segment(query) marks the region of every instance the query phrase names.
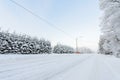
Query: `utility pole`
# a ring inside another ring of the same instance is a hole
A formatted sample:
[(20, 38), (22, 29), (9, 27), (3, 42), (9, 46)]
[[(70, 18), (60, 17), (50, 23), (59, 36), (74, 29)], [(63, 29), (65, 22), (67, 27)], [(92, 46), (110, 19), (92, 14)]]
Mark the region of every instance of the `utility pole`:
[(76, 53), (78, 52), (78, 42), (77, 41), (78, 41), (76, 37)]
[(78, 39), (76, 37), (76, 53), (79, 54), (80, 52), (78, 50)]
[(78, 38), (82, 38), (82, 36), (78, 36), (80, 37), (76, 37), (76, 53), (79, 54), (80, 54), (79, 48), (78, 43), (79, 45), (78, 40)]

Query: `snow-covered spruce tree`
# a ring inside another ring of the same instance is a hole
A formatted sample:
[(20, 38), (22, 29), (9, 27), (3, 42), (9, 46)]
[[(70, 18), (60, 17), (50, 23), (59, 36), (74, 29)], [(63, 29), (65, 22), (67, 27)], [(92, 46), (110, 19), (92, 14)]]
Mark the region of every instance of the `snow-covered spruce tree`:
[(0, 51), (2, 54), (7, 53), (9, 53), (11, 49), (11, 46), (9, 38), (10, 39), (9, 37), (11, 35), (7, 32), (0, 32)]
[(41, 39), (38, 43), (37, 45), (36, 43), (36, 52), (39, 53), (51, 53), (52, 48), (51, 47), (51, 43), (48, 41), (43, 40), (45, 39)]
[(120, 54), (120, 0), (100, 0), (100, 5), (101, 11), (102, 9), (104, 13), (103, 13), (104, 15), (102, 19), (101, 28), (101, 30), (103, 34), (100, 39), (101, 39), (99, 45), (100, 43), (99, 47), (100, 45), (99, 49), (101, 53), (106, 54), (112, 54), (116, 55)]
[(53, 51), (53, 53), (63, 54), (64, 53), (74, 53), (74, 49), (71, 47), (65, 45), (57, 44), (58, 45), (54, 46)]

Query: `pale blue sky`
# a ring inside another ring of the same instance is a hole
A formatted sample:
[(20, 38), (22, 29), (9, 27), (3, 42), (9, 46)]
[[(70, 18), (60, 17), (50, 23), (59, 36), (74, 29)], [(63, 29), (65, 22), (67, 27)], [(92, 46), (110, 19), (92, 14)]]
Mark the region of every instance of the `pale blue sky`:
[(26, 34), (31, 36), (35, 36), (39, 38), (42, 38), (40, 37), (47, 39), (51, 41), (53, 45), (60, 43), (74, 47), (75, 47), (75, 38), (78, 37), (79, 45), (81, 47), (88, 47), (94, 50), (95, 50), (98, 48), (98, 44), (100, 32), (99, 28), (100, 20), (100, 16), (101, 16), (99, 8), (99, 0), (15, 0), (15, 1), (34, 12), (36, 14), (37, 14), (55, 25), (66, 32), (72, 36), (71, 38), (66, 35), (63, 33), (53, 28), (44, 22), (31, 15), (31, 14), (27, 12), (23, 9), (17, 6), (8, 0), (0, 0), (0, 25), (3, 31), (4, 30), (8, 30), (11, 32), (15, 31), (18, 33)]

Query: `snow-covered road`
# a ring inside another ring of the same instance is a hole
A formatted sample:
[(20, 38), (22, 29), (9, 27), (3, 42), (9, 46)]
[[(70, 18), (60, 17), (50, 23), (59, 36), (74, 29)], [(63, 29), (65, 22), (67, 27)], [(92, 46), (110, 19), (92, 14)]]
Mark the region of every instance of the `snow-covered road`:
[(0, 55), (0, 80), (120, 80), (120, 59), (116, 58), (112, 56), (108, 56), (95, 54), (81, 54), (57, 55), (53, 54), (51, 55)]

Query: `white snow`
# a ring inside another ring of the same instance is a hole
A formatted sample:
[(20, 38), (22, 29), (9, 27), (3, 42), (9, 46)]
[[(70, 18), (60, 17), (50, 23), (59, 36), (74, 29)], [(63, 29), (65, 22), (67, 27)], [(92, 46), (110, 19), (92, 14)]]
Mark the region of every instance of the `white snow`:
[(59, 54), (52, 54), (48, 55), (48, 54), (41, 55), (35, 54), (37, 55), (0, 55), (0, 80), (120, 80), (120, 59), (112, 56), (108, 56), (97, 54)]

